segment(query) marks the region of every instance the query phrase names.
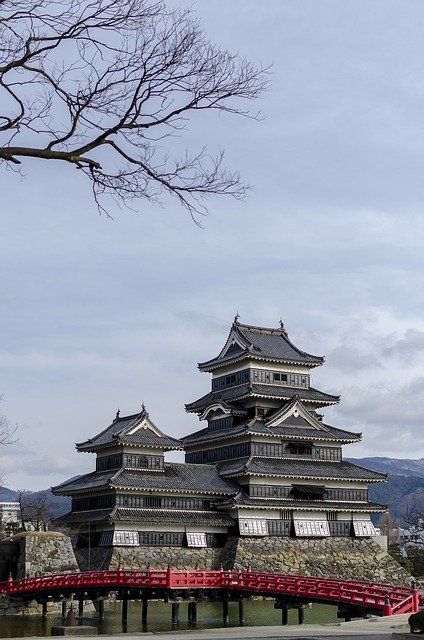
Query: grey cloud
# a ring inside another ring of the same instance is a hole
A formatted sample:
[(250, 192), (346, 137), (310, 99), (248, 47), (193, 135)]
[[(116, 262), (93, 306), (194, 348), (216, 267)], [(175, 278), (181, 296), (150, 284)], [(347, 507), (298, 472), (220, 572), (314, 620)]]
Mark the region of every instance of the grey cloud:
[(366, 371), (375, 368), (381, 368), (381, 364), (377, 359), (377, 358), (368, 353), (364, 353), (354, 348), (340, 345), (328, 353), (326, 360), (329, 367), (340, 370), (345, 373), (353, 373), (359, 371)]
[(377, 429), (381, 431), (382, 437), (380, 444), (381, 451), (387, 446), (392, 438), (404, 438), (415, 435), (415, 453), (423, 455), (424, 442), (416, 436), (424, 421), (423, 411), (424, 401), (424, 377), (416, 377), (411, 382), (397, 386), (386, 384), (378, 386), (370, 384), (366, 387), (353, 386), (342, 390), (342, 401), (335, 411), (339, 420), (350, 425), (362, 426), (361, 430), (365, 430), (371, 434)]
[(403, 337), (397, 340), (394, 336), (388, 336), (384, 342), (381, 351), (382, 356), (397, 356), (406, 361), (414, 360), (418, 353), (424, 351), (424, 332), (413, 328), (411, 328), (406, 330)]

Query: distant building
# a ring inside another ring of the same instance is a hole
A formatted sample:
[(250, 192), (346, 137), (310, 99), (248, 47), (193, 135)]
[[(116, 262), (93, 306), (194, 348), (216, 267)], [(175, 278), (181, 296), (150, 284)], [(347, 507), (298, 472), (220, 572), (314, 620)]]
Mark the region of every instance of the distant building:
[(7, 535), (12, 535), (20, 529), (22, 525), (20, 510), (20, 506), (19, 502), (11, 501), (4, 501), (0, 503), (0, 525), (3, 532)]
[[(222, 548), (229, 538), (370, 538), (377, 534), (369, 516), (374, 512), (384, 512), (387, 507), (368, 501), (368, 483), (385, 481), (386, 476), (342, 460), (342, 446), (360, 441), (361, 435), (334, 427), (324, 422), (320, 410), (339, 402), (339, 397), (325, 393), (311, 386), (310, 372), (324, 362), (324, 358), (306, 353), (292, 343), (283, 325), (272, 329), (241, 324), (236, 316), (224, 346), (217, 357), (199, 364), (200, 371), (212, 374), (211, 390), (203, 397), (186, 405), (187, 411), (198, 415), (205, 427), (178, 440), (165, 434), (153, 423), (144, 407), (139, 413), (121, 417), (118, 413), (112, 423), (98, 434), (76, 446), (78, 451), (96, 453), (96, 467), (93, 472), (55, 487), (54, 494), (72, 496), (72, 510), (57, 521), (74, 531), (76, 547), (161, 547), (165, 560), (170, 547)], [(185, 463), (165, 462), (165, 452), (185, 449)]]

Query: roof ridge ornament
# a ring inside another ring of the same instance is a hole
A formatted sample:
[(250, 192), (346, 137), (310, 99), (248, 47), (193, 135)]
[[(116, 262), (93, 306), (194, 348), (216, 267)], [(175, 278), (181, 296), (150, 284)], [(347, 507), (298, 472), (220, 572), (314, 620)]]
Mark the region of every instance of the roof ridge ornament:
[(116, 422), (120, 417), (120, 410), (119, 407), (116, 413), (115, 420)]
[(238, 311), (237, 311), (235, 316), (234, 319), (233, 325), (234, 324), (236, 325), (239, 324), (239, 322), (240, 316)]
[(288, 334), (283, 321), (281, 316), (279, 322), (281, 331), (283, 335), (288, 336)]

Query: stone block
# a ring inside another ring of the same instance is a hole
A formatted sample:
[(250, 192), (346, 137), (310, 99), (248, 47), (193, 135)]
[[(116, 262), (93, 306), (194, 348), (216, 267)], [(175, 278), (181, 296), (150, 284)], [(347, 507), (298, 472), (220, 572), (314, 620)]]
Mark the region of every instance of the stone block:
[(51, 631), (51, 636), (91, 636), (98, 635), (97, 627), (91, 626), (86, 626), (82, 625), (80, 626), (52, 626)]

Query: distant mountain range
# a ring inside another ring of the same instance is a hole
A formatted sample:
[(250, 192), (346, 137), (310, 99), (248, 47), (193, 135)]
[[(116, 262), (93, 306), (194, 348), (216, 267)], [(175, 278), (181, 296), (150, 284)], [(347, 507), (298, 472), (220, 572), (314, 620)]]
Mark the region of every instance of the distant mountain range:
[(388, 483), (369, 484), (369, 500), (382, 504), (388, 505), (391, 515), (400, 520), (401, 524), (405, 524), (403, 517), (408, 508), (414, 507), (424, 514), (424, 458), (418, 459), (399, 459), (383, 457), (367, 457), (363, 458), (347, 458), (350, 462), (369, 469), (388, 474)]
[[(399, 518), (403, 525), (403, 516), (408, 507), (415, 506), (424, 513), (424, 458), (418, 459), (401, 459), (382, 457), (366, 457), (362, 458), (345, 458), (350, 462), (369, 469), (388, 474), (388, 483), (382, 483), (370, 484), (369, 491), (369, 500), (388, 506), (393, 517)], [(53, 513), (56, 518), (70, 510), (71, 504), (70, 498), (63, 496), (54, 496), (49, 489), (29, 493), (36, 499), (49, 493)], [(13, 501), (18, 500), (19, 492), (6, 487), (0, 487), (0, 501)]]
[(424, 458), (418, 459), (399, 459), (383, 457), (367, 457), (363, 458), (345, 458), (354, 463), (367, 468), (392, 475), (403, 476), (415, 476), (424, 478)]

